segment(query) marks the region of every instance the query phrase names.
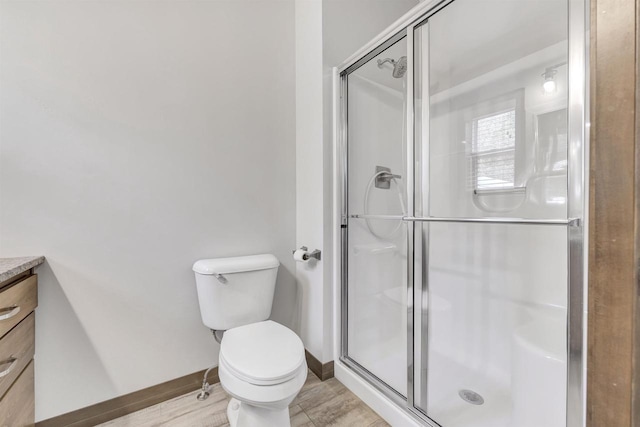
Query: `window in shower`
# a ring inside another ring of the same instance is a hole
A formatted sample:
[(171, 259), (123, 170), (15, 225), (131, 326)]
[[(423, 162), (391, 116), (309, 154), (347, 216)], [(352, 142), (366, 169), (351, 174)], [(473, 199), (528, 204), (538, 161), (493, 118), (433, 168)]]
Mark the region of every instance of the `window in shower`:
[(471, 178), (475, 190), (514, 188), (515, 168), (515, 109), (490, 116), (475, 119), (472, 125), (473, 130), (471, 158), (472, 169)]
[(467, 123), (467, 131), (468, 169), (468, 188), (475, 192), (486, 190), (507, 190), (516, 188), (516, 175), (517, 155), (522, 152), (522, 129), (521, 125), (523, 112), (522, 105), (522, 94), (520, 90), (515, 95), (479, 103), (465, 109), (465, 115), (472, 117)]

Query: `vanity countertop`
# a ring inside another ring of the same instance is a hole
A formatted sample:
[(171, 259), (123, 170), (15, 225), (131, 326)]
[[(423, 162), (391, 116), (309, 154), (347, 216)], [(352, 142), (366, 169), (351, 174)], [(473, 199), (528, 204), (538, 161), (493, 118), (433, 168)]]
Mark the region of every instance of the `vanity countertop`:
[(44, 256), (34, 256), (30, 257), (22, 257), (4, 258), (0, 258), (0, 283), (10, 279), (15, 276), (21, 273), (37, 266), (43, 263), (45, 259)]

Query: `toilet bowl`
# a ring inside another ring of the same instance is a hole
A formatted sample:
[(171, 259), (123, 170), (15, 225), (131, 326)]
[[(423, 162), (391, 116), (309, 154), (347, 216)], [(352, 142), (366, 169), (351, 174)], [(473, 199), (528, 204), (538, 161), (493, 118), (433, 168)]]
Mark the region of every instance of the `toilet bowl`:
[[(272, 253), (237, 257), (198, 260), (193, 265), (202, 320), (205, 325), (213, 331), (216, 338), (224, 332), (221, 343), (218, 367), (221, 386), (233, 397), (227, 411), (231, 427), (290, 427), (288, 406), (300, 391), (307, 377), (307, 368), (303, 343), (295, 333), (284, 326), (269, 320), (271, 312), (279, 262)], [(203, 389), (198, 399), (203, 400), (208, 396), (206, 374)]]
[(305, 382), (307, 375), (307, 368), (302, 341), (293, 331), (275, 322), (268, 320), (237, 327), (226, 331), (221, 344), (219, 360), (219, 374), (221, 386), (233, 397), (228, 406), (227, 413), (231, 427), (289, 427), (290, 423), (288, 406), (298, 394)]

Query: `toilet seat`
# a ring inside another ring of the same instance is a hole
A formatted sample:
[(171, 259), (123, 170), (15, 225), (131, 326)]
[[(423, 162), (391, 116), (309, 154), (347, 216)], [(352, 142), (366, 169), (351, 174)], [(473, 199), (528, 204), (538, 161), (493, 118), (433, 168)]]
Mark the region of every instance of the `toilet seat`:
[(268, 320), (234, 328), (226, 331), (221, 344), (220, 355), (220, 366), (224, 365), (227, 372), (234, 377), (250, 384), (262, 386), (270, 386), (284, 383), (298, 377), (303, 364), (306, 372), (306, 363), (303, 343), (299, 337), (291, 330), (275, 322)]
[(220, 383), (227, 393), (242, 402), (246, 402), (256, 406), (277, 409), (283, 409), (287, 407), (299, 392), (306, 381), (307, 375), (307, 371), (306, 360), (289, 380), (278, 384), (270, 385), (258, 385), (250, 383), (239, 378), (229, 370), (226, 362), (221, 360), (219, 366), (219, 372)]

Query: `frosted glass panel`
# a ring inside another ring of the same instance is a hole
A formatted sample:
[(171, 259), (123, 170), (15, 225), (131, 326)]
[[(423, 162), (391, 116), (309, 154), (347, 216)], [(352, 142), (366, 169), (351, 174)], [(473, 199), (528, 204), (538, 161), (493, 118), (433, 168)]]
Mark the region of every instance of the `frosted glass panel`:
[[(406, 366), (407, 362), (407, 343), (406, 339), (407, 323), (407, 258), (406, 225), (400, 221), (389, 221), (371, 220), (367, 222), (359, 218), (349, 221), (348, 284), (348, 349), (349, 357), (379, 378), (399, 393), (406, 396), (407, 382)], [(372, 235), (371, 230), (378, 232), (396, 230), (392, 237), (382, 240)]]
[[(404, 200), (400, 204), (399, 194), (406, 186), (406, 125), (405, 121), (406, 109), (406, 76), (394, 77), (394, 69), (401, 67), (388, 61), (379, 66), (378, 61), (389, 59), (395, 62), (406, 60), (406, 39), (402, 39), (353, 72), (348, 77), (348, 192), (349, 196), (348, 205), (350, 213), (402, 215)], [(385, 188), (376, 187), (375, 182), (376, 166), (385, 167), (399, 178), (387, 180)]]
[[(427, 305), (423, 320), (428, 332), (422, 344), (425, 357), (418, 377), (423, 392), (417, 405), (442, 426), (494, 427), (563, 427), (565, 422), (566, 384), (567, 228), (562, 226), (463, 224), (439, 224), (429, 224), (429, 248)], [(477, 394), (482, 400), (482, 404), (473, 400)]]
[[(448, 218), (510, 218), (566, 220), (567, 216), (567, 0), (455, 0), (417, 27), (414, 34), (416, 53), (415, 75), (417, 179), (416, 207), (418, 215)], [(448, 427), (564, 427), (566, 423), (566, 348), (568, 276), (567, 255), (567, 227), (531, 224), (516, 225), (442, 222), (420, 224), (419, 242), (424, 243), (421, 283), (414, 284), (422, 289), (421, 311), (416, 318), (421, 329), (416, 342), (415, 406), (441, 425)]]
[[(406, 396), (407, 390), (407, 240), (407, 225), (400, 220), (352, 219), (348, 220), (347, 258), (348, 264), (347, 357), (373, 374), (398, 393)], [(360, 215), (406, 215), (406, 151), (406, 39), (402, 38), (347, 76), (348, 150), (348, 213)]]
[(544, 219), (566, 218), (567, 182), (567, 0), (456, 0), (434, 15), (416, 31), (416, 45), (419, 51), (416, 71), (417, 101), (428, 105), (418, 105), (418, 119), (430, 124), (421, 128), (419, 136), (426, 154), (424, 161), (428, 171), (425, 180), (431, 182), (428, 214), (440, 217), (510, 217)]

